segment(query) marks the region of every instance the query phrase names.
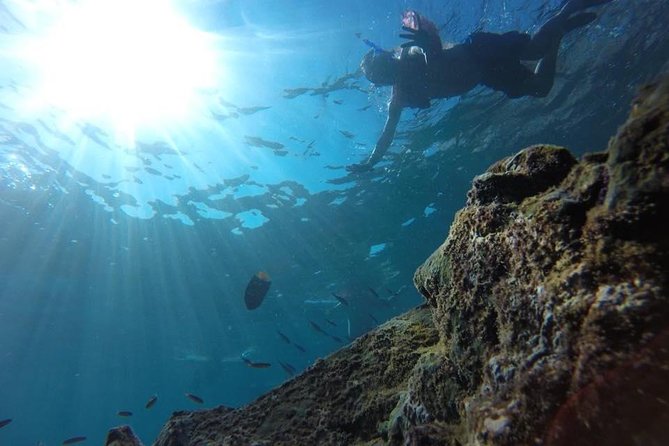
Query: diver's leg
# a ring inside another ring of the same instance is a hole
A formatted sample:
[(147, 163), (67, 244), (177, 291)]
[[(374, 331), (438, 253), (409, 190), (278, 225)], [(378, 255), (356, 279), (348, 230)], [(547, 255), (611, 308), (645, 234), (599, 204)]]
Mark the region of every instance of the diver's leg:
[(581, 26), (585, 26), (596, 18), (595, 13), (584, 13), (573, 16), (575, 13), (589, 7), (595, 6), (610, 2), (611, 0), (569, 0), (564, 6), (555, 16), (550, 19), (533, 35), (531, 40), (523, 51), (522, 60), (538, 60), (546, 56), (566, 33)]

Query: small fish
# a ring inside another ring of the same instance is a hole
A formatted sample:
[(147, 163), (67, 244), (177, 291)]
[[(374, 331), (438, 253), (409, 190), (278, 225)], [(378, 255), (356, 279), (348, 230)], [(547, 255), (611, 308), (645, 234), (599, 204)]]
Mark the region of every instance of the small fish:
[(242, 355), (241, 358), (247, 366), (248, 366), (252, 368), (267, 368), (271, 367), (271, 363), (263, 362), (255, 362), (247, 358), (246, 356)]
[(162, 173), (159, 171), (155, 169), (150, 167), (146, 167), (145, 170), (146, 172), (155, 176), (162, 176)]
[(352, 133), (344, 130), (339, 130), (340, 133), (345, 137), (349, 139), (351, 139), (355, 137), (356, 136)]
[(245, 135), (245, 141), (247, 145), (255, 147), (264, 147), (269, 148), (273, 150), (282, 150), (285, 146), (278, 142), (266, 140), (260, 137), (254, 136)]
[(189, 393), (185, 393), (185, 396), (192, 401), (198, 404), (202, 404), (204, 403), (203, 399), (196, 395)]
[(329, 334), (323, 330), (319, 325), (314, 322), (310, 320), (309, 321), (313, 329), (318, 332), (322, 334), (327, 336)]
[(341, 296), (333, 292), (331, 294), (342, 304), (348, 306), (349, 304), (348, 300)]
[(378, 324), (379, 322), (371, 313), (367, 313), (370, 318), (372, 319), (375, 324)]
[(86, 440), (88, 438), (84, 436), (77, 436), (64, 440), (62, 444), (63, 445), (70, 445), (82, 442)]
[(333, 103), (339, 105), (343, 104), (343, 101), (338, 99), (337, 100), (333, 100)]
[(354, 35), (358, 38), (361, 38), (362, 34), (360, 32), (356, 32)]
[(123, 417), (129, 417), (133, 415), (134, 414), (130, 411), (122, 410), (117, 412), (117, 415)]
[(279, 363), (284, 371), (289, 375), (292, 376), (294, 376), (295, 372), (295, 368), (289, 364), (281, 361), (279, 361)]
[(331, 338), (335, 341), (339, 343), (343, 343), (343, 340), (340, 338), (334, 335), (330, 335)]
[(262, 271), (261, 271), (254, 274), (247, 285), (244, 296), (244, 299), (247, 309), (252, 310), (258, 308), (263, 301), (271, 285), (271, 280), (268, 274)]
[(367, 105), (356, 110), (359, 111), (365, 111), (369, 109), (372, 105), (370, 104), (371, 105)]
[(406, 285), (401, 286), (398, 290), (394, 292), (391, 290), (387, 288), (386, 289), (390, 295), (388, 298), (389, 300), (398, 296), (403, 292), (406, 287)]
[(245, 115), (249, 115), (272, 108), (268, 106), (253, 106), (255, 107), (251, 107), (239, 108), (237, 110), (238, 112)]
[(287, 335), (278, 330), (276, 330), (280, 338), (286, 343), (290, 344), (291, 342)]
[(325, 321), (332, 326), (336, 327), (338, 325), (333, 321), (331, 320), (326, 318)]
[(147, 402), (145, 405), (145, 408), (148, 409), (152, 408), (155, 404), (157, 401), (158, 397), (157, 395), (153, 395)]
[(5, 419), (0, 421), (0, 428), (6, 426), (12, 422), (12, 419)]
[(306, 349), (300, 345), (298, 344), (293, 342), (293, 344), (297, 350), (298, 349), (300, 352), (305, 353), (306, 353)]
[(381, 299), (379, 295), (372, 287), (368, 287), (368, 289), (377, 299)]
[(271, 363), (263, 362), (253, 362), (251, 361), (247, 363), (248, 366), (252, 368), (267, 368), (271, 367)]

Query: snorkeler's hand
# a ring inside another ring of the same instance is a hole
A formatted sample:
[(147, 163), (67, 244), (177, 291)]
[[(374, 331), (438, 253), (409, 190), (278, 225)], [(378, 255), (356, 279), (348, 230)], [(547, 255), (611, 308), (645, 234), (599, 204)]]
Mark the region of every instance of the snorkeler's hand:
[(422, 29), (418, 29), (418, 30), (404, 26), (402, 26), (402, 30), (408, 32), (404, 34), (400, 34), (400, 38), (409, 39), (409, 40), (401, 45), (402, 48), (405, 48), (415, 46), (419, 47), (425, 50), (430, 50), (434, 39), (431, 34), (427, 31)]
[(373, 169), (373, 165), (367, 162), (362, 162), (364, 163), (354, 164), (346, 166), (346, 170), (351, 173), (358, 173), (370, 171)]

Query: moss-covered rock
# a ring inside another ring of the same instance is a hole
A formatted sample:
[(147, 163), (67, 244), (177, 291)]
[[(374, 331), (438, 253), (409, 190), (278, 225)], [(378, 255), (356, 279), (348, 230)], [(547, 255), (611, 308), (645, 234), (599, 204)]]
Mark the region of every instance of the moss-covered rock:
[(155, 444), (159, 446), (230, 445), (323, 445), (384, 444), (387, 440), (389, 415), (401, 399), (413, 367), (424, 352), (433, 349), (438, 340), (429, 309), (424, 306), (392, 320), (360, 338), (351, 345), (316, 363), (302, 374), (245, 407), (235, 410), (223, 407), (207, 411), (175, 413), (164, 428)]
[[(536, 145), (493, 165), (486, 174), (476, 178), (466, 207), (458, 213), (446, 241), (416, 273), (414, 282), (433, 308), (444, 349), (444, 362), (457, 372), (460, 388), (451, 394), (459, 417), (454, 419), (437, 409), (435, 421), (448, 424), (460, 444), (573, 444), (573, 431), (586, 436), (586, 426), (600, 426), (579, 444), (599, 444), (603, 431), (612, 444), (633, 444), (643, 427), (667, 419), (669, 406), (660, 408), (656, 400), (647, 403), (658, 409), (639, 422), (627, 409), (597, 411), (591, 404), (581, 405), (583, 395), (601, 395), (602, 389), (616, 393), (616, 381), (628, 390), (636, 385), (654, 394), (645, 399), (669, 401), (669, 362), (666, 354), (669, 307), (667, 291), (669, 264), (669, 237), (664, 229), (669, 223), (669, 80), (644, 88), (627, 123), (611, 142), (608, 153), (592, 154), (577, 163), (561, 148)], [(629, 370), (629, 364), (640, 361), (647, 366), (646, 373), (653, 378), (648, 389), (639, 373)], [(643, 406), (642, 398), (631, 396), (630, 408)], [(602, 384), (610, 376), (619, 378)]]

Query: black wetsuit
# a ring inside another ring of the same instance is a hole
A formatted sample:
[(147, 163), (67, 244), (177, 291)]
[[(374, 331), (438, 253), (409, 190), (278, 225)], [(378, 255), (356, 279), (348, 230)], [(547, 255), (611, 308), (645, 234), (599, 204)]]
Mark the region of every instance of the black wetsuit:
[(535, 73), (521, 62), (522, 54), (532, 38), (529, 34), (513, 31), (502, 34), (479, 32), (471, 34), (465, 44), (477, 62), (481, 73), (481, 79), (480, 83), (495, 90), (504, 92), (509, 97), (516, 98), (527, 94), (527, 82)]

